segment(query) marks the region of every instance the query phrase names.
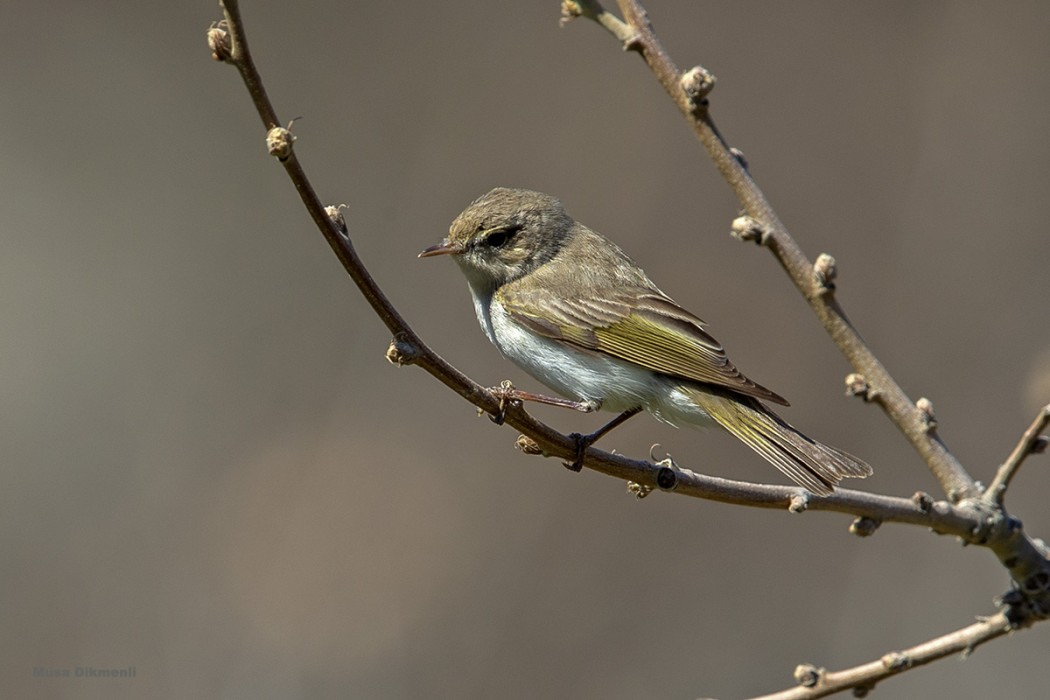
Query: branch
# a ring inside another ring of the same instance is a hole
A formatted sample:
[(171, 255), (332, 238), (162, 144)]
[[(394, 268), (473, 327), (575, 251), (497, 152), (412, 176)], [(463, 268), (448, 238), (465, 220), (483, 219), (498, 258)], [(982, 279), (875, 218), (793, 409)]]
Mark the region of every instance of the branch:
[[(232, 64), (237, 67), (267, 131), (267, 141), (270, 152), (281, 162), (308, 212), (344, 268), (374, 311), (394, 336), (387, 354), (389, 360), (396, 365), (417, 364), (476, 406), (493, 415), (500, 411), (499, 399), (492, 393), (448, 363), (423, 342), (385, 295), (356, 253), (339, 208), (327, 207), (321, 202), (294, 152), (294, 138), (288, 129), (281, 127), (250, 53), (237, 0), (225, 0), (222, 4), (226, 19), (210, 29), (208, 36), (214, 59)], [(507, 414), (507, 422), (528, 433), (548, 451), (567, 457), (574, 449), (570, 440), (513, 407)]]
[(1042, 408), (1033, 422), (1022, 436), (1018, 444), (998, 470), (991, 484), (985, 492), (984, 498), (1001, 506), (1007, 489), (1012, 479), (1026, 458), (1031, 454), (1038, 454), (1044, 452), (1050, 439), (1041, 433), (1050, 423), (1050, 403)]
[[(935, 501), (925, 493), (906, 499), (841, 489), (828, 497), (815, 497), (796, 487), (761, 485), (704, 476), (682, 468), (669, 459), (655, 464), (588, 448), (583, 464), (606, 475), (630, 481), (630, 490), (641, 498), (655, 489), (727, 503), (800, 512), (809, 509), (848, 513), (856, 516), (850, 531), (865, 537), (885, 521), (915, 524), (991, 549), (1007, 567), (1018, 587), (1001, 598), (1004, 610), (988, 620), (882, 660), (835, 674), (811, 669), (815, 681), (782, 697), (814, 697), (846, 687), (869, 687), (879, 679), (978, 644), (1050, 615), (1050, 565), (1046, 549), (1025, 534), (1018, 520), (1007, 517), (1001, 506), (1002, 493), (1024, 458), (1041, 444), (1038, 434), (1050, 419), (1050, 407), (1042, 413), (1001, 468), (988, 493), (996, 494), (990, 499), (975, 498), (976, 486), (936, 438), (931, 405), (925, 399), (912, 406), (859, 339), (831, 295), (835, 264), (825, 255), (812, 267), (776, 218), (748, 174), (736, 152), (727, 147), (709, 119), (705, 96), (714, 79), (699, 67), (681, 76), (655, 39), (639, 5), (623, 1), (628, 26), (591, 2), (565, 3), (605, 26), (630, 49), (639, 50), (680, 105), (752, 217), (735, 223), (743, 238), (752, 235), (770, 247), (806, 296), (841, 349), (864, 376), (851, 375), (854, 391), (880, 403), (925, 456), (949, 495), (949, 501)], [(576, 454), (576, 442), (530, 416), (517, 401), (504, 406), (499, 393), (481, 386), (448, 363), (424, 343), (387, 298), (355, 252), (339, 207), (324, 207), (294, 153), (295, 136), (279, 122), (250, 54), (236, 0), (225, 0), (226, 19), (207, 33), (215, 59), (236, 64), (266, 129), (268, 150), (282, 163), (316, 225), (369, 304), (394, 336), (386, 356), (394, 365), (416, 364), (474, 405), (523, 432), (517, 444), (524, 452), (572, 459)]]
[(1011, 632), (1015, 628), (1005, 613), (1001, 612), (963, 628), (899, 652), (891, 652), (874, 661), (839, 671), (828, 671), (809, 665), (800, 665), (794, 673), (799, 685), (783, 691), (754, 698), (751, 700), (808, 700), (821, 697), (852, 688), (858, 697), (874, 688), (875, 684), (879, 681), (902, 672), (960, 652), (965, 657), (981, 644)]
[(809, 260), (781, 222), (761, 190), (751, 177), (739, 152), (729, 146), (717, 129), (709, 113), (707, 96), (714, 84), (714, 79), (706, 69), (696, 67), (682, 74), (657, 39), (644, 9), (637, 0), (618, 0), (625, 21), (620, 21), (604, 10), (597, 0), (565, 0), (562, 7), (563, 17), (582, 16), (595, 20), (624, 44), (624, 48), (638, 52), (675, 103), (740, 201), (747, 216), (734, 223), (734, 229), (741, 238), (756, 240), (770, 249), (816, 314), (833, 340), (861, 378), (866, 388), (865, 398), (879, 404), (923, 458), (950, 499), (954, 501), (979, 495), (976, 484), (939, 438), (929, 412), (924, 411), (909, 399), (857, 333), (834, 297), (833, 261), (827, 276)]

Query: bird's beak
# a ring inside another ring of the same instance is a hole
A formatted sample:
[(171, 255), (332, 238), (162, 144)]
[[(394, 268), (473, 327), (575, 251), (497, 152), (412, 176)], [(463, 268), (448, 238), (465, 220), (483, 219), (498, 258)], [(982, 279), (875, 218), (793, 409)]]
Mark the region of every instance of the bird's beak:
[(431, 257), (441, 255), (454, 255), (462, 253), (464, 250), (462, 244), (450, 242), (447, 238), (440, 243), (429, 247), (418, 254), (419, 258)]

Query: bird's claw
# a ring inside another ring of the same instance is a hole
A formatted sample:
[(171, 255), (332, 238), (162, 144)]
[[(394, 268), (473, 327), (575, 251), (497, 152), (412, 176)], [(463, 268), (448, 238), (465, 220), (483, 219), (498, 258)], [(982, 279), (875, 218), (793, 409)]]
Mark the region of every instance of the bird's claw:
[(586, 451), (589, 446), (594, 442), (593, 436), (589, 435), (583, 435), (579, 433), (572, 433), (568, 436), (575, 444), (575, 459), (571, 462), (566, 461), (562, 463), (566, 468), (574, 472), (580, 472), (582, 469)]
[(506, 413), (511, 404), (515, 402), (521, 402), (518, 391), (513, 386), (509, 380), (505, 380), (497, 387), (489, 389), (499, 401), (497, 413), (489, 415), (490, 420), (497, 425), (503, 425), (506, 418)]
[(603, 401), (594, 399), (589, 399), (577, 403), (575, 407), (578, 411), (585, 413), (590, 413), (600, 411)]
[(503, 425), (505, 421), (506, 414), (506, 410), (505, 406), (501, 400), (499, 411), (495, 414), (491, 414), (488, 416), (492, 422), (499, 426)]

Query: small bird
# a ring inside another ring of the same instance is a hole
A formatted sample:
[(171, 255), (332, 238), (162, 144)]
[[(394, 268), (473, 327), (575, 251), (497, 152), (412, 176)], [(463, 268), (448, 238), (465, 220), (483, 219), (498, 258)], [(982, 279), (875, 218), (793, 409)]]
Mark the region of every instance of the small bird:
[(466, 277), (479, 323), (489, 340), (509, 359), (569, 402), (518, 392), (521, 397), (587, 410), (601, 409), (622, 412), (618, 418), (581, 440), (576, 470), (582, 465), (583, 450), (604, 433), (643, 409), (665, 423), (700, 427), (718, 424), (773, 464), (798, 485), (817, 495), (828, 495), (843, 477), (864, 477), (873, 473), (870, 466), (856, 457), (807, 437), (767, 408), (762, 401), (788, 406), (786, 399), (741, 375), (702, 321), (662, 292), (618, 246), (570, 217), (559, 200), (543, 193), (520, 189), (496, 188), (474, 201), (452, 223), (447, 238), (421, 252), (418, 257), (452, 255)]

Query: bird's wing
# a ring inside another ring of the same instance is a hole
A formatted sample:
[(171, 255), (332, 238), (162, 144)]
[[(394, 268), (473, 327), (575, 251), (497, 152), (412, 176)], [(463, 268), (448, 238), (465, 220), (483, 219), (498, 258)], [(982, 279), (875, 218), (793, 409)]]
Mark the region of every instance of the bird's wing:
[(705, 329), (703, 321), (657, 290), (633, 294), (629, 291), (605, 289), (601, 297), (565, 299), (559, 298), (546, 289), (521, 289), (512, 284), (500, 289), (495, 296), (513, 321), (540, 335), (637, 364), (657, 372), (723, 387), (742, 394), (784, 405), (789, 403), (780, 396), (748, 379), (729, 361), (722, 346)]

